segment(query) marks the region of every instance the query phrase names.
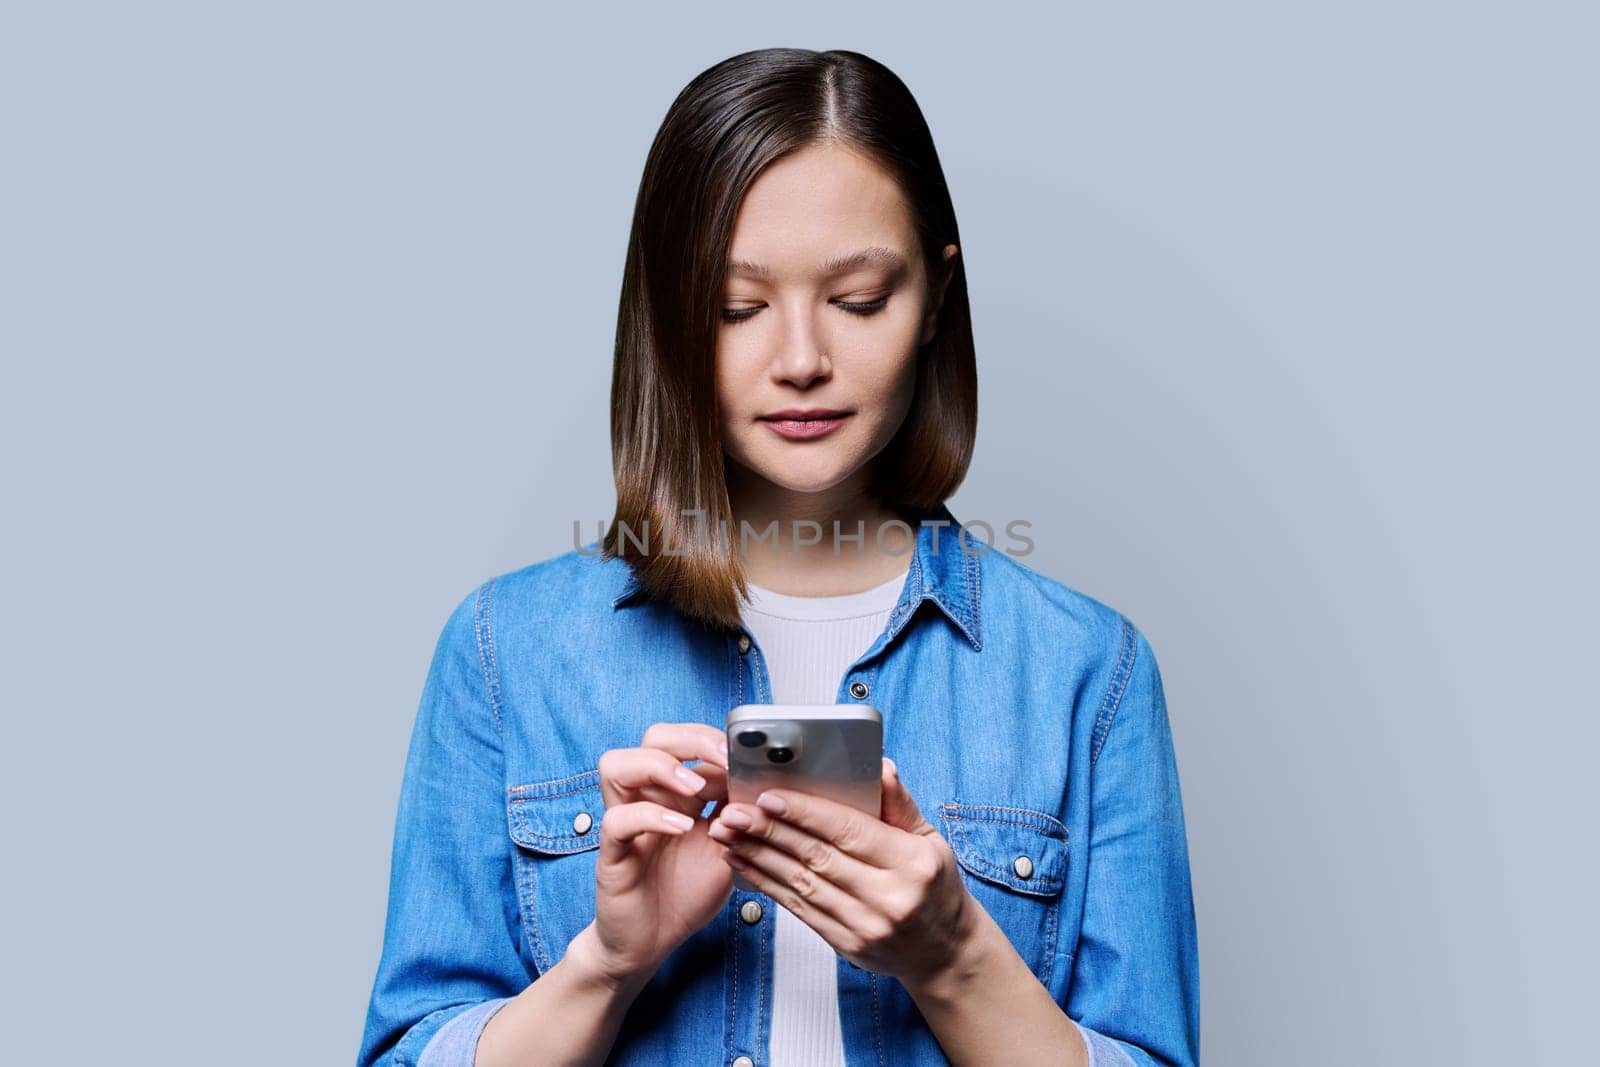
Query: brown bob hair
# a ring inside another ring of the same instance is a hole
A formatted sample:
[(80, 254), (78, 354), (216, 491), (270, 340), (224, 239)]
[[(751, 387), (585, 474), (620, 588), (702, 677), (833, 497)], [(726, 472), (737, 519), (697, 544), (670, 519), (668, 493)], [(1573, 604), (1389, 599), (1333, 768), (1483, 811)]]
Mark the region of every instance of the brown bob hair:
[[(889, 68), (858, 52), (773, 48), (745, 52), (717, 63), (694, 78), (672, 103), (649, 150), (636, 201), (621, 290), (611, 394), (611, 433), (618, 506), (602, 542), (601, 557), (626, 559), (647, 594), (712, 627), (733, 629), (740, 623), (738, 598), (747, 592), (729, 495), (715, 388), (715, 355), (729, 246), (743, 195), (765, 167), (790, 152), (820, 142), (841, 141), (878, 162), (896, 179), (912, 214), (930, 286), (944, 274), (943, 246), (960, 243), (953, 206), (928, 126), (909, 90)], [(954, 257), (933, 338), (916, 352), (914, 397), (902, 428), (873, 461), (871, 493), (914, 525), (944, 502), (965, 478), (974, 446), (977, 416), (977, 377), (963, 254)]]

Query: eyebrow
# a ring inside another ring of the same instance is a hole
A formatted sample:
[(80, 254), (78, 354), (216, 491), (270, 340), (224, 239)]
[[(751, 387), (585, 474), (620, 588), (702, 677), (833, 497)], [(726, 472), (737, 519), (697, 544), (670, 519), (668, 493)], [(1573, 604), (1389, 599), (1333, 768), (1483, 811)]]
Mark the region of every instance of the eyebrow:
[[(872, 246), (852, 253), (840, 256), (819, 265), (818, 274), (829, 277), (867, 266), (882, 266), (901, 271), (907, 264), (902, 254), (881, 246)], [(771, 279), (771, 270), (764, 265), (731, 258), (726, 265), (729, 276), (746, 276)]]

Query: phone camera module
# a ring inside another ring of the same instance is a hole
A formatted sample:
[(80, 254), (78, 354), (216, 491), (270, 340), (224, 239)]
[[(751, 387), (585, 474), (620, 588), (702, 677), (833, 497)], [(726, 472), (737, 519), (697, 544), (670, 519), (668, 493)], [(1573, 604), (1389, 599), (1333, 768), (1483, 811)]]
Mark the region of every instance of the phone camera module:
[(753, 748), (759, 747), (765, 743), (767, 739), (765, 732), (758, 730), (747, 730), (739, 732), (736, 736), (739, 743), (744, 747)]
[(768, 753), (768, 761), (776, 763), (786, 763), (792, 761), (794, 757), (793, 750), (785, 747), (774, 747)]

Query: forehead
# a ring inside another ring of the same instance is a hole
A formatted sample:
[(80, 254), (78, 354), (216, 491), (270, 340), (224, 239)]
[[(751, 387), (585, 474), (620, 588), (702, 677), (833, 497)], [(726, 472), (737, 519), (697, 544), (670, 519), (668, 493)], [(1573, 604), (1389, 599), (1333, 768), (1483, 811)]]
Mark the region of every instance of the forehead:
[(736, 220), (728, 258), (766, 266), (776, 273), (811, 274), (819, 265), (867, 246), (896, 251), (909, 259), (915, 256), (915, 235), (910, 213), (897, 183), (888, 172), (858, 152), (833, 144), (808, 146), (772, 163), (758, 176), (744, 196)]

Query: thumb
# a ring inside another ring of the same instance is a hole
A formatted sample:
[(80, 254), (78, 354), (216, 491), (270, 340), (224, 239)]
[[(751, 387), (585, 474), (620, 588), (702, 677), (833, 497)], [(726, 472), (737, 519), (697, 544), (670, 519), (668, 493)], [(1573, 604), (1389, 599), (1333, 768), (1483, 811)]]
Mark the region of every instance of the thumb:
[(901, 830), (914, 833), (922, 833), (933, 829), (922, 816), (915, 802), (899, 777), (898, 768), (890, 758), (884, 756), (882, 772), (882, 821)]

